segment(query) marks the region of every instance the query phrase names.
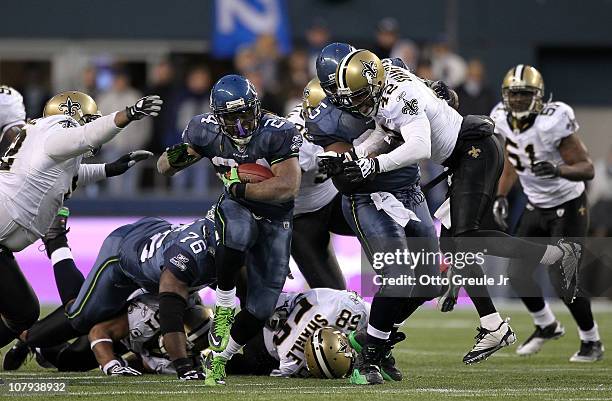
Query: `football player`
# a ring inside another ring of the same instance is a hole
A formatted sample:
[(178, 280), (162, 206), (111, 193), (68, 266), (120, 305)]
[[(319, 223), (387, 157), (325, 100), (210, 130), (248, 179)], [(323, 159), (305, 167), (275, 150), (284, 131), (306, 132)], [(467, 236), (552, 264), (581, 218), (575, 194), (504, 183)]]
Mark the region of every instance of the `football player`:
[[(84, 155), (94, 151), (114, 137), (129, 123), (147, 116), (156, 116), (160, 110), (162, 102), (158, 96), (145, 96), (134, 105), (106, 116), (101, 116), (94, 100), (83, 92), (61, 92), (46, 103), (42, 118), (24, 125), (14, 136), (0, 157), (0, 310), (2, 316), (0, 323), (0, 346), (5, 345), (37, 320), (39, 312), (38, 300), (20, 270), (13, 256), (13, 252), (19, 252), (47, 233), (62, 204), (65, 197), (69, 196), (77, 179), (83, 184), (107, 177), (109, 172), (104, 164), (81, 164)], [(72, 270), (65, 278), (70, 280), (79, 275)], [(65, 280), (63, 276), (57, 282)], [(19, 111), (19, 119), (23, 116)]]
[[(374, 255), (381, 252), (392, 252), (396, 249), (408, 249), (412, 247), (435, 253), (438, 249), (437, 235), (423, 194), (419, 185), (419, 169), (415, 163), (363, 182), (354, 184), (331, 172), (333, 182), (343, 195), (342, 206), (345, 218), (357, 236), (368, 259), (372, 262)], [(339, 61), (356, 49), (347, 44), (333, 43), (323, 49), (316, 63), (317, 75), (327, 96), (315, 109), (309, 112), (305, 118), (307, 133), (314, 143), (325, 149), (324, 157), (347, 159), (353, 160), (359, 158), (354, 150), (356, 146), (379, 132), (373, 119), (365, 119), (356, 114), (342, 109), (341, 98), (337, 96), (336, 71)], [(379, 365), (393, 381), (402, 380), (402, 373), (395, 367), (391, 354), (391, 341), (402, 322), (427, 300), (437, 295), (437, 289), (413, 285), (408, 303), (404, 301), (405, 293), (379, 294), (374, 298), (367, 331), (376, 343), (375, 347), (367, 345), (363, 349), (376, 353), (376, 360), (372, 367), (377, 373), (369, 378), (369, 382), (383, 383)], [(403, 272), (416, 275), (437, 275), (437, 267), (431, 262)], [(368, 382), (363, 376), (355, 376), (351, 381), (362, 384)], [(377, 147), (363, 150), (364, 154), (381, 152)], [(396, 266), (387, 266), (383, 272), (385, 276), (390, 269), (397, 269)], [(380, 148), (380, 143), (373, 143)], [(387, 144), (382, 142), (386, 149)]]
[(320, 288), (306, 291), (302, 293), (281, 293), (273, 315), (261, 332), (247, 343), (243, 349), (243, 354), (237, 355), (229, 361), (227, 367), (228, 373), (239, 374), (267, 375), (285, 377), (306, 377), (310, 375), (306, 365), (304, 350), (307, 341), (318, 328), (331, 327), (347, 335), (366, 326), (370, 307), (358, 294), (349, 291)]
[[(294, 199), (299, 189), (301, 173), (297, 156), (303, 138), (292, 123), (271, 113), (262, 111), (259, 98), (252, 83), (240, 75), (226, 75), (216, 82), (211, 91), (211, 112), (193, 117), (183, 133), (183, 143), (172, 146), (158, 160), (158, 170), (164, 174), (171, 175), (203, 158), (209, 159), (225, 184), (225, 190), (217, 203), (215, 217), (219, 243), (217, 249), (217, 283), (214, 319), (210, 334), (210, 347), (213, 351), (206, 359), (206, 383), (210, 385), (225, 384), (225, 364), (247, 341), (258, 333), (272, 314), (288, 273)], [(241, 182), (237, 167), (242, 163), (257, 163), (270, 167), (274, 177), (258, 183)], [(237, 273), (246, 264), (248, 285), (245, 307), (236, 315), (234, 324)]]
[(186, 339), (183, 323), (183, 317), (189, 294), (215, 282), (215, 261), (214, 212), (212, 208), (205, 218), (199, 219), (189, 224), (175, 225), (158, 218), (144, 218), (134, 223), (119, 227), (105, 239), (92, 269), (80, 287), (76, 299), (33, 325), (27, 332), (25, 342), (28, 346), (41, 347), (53, 346), (80, 335), (89, 333), (94, 325), (114, 317), (125, 307), (128, 297), (141, 287), (150, 293), (159, 295), (159, 324), (168, 356), (180, 380), (204, 380), (204, 375), (194, 369), (193, 360), (187, 357), (185, 350)]
[[(30, 353), (34, 354), (39, 365), (48, 368), (54, 367), (60, 371), (86, 371), (99, 367), (103, 373), (112, 376), (138, 376), (143, 373), (176, 374), (176, 371), (165, 350), (160, 331), (158, 297), (139, 289), (128, 298), (127, 309), (116, 317), (99, 323), (93, 326), (88, 335), (81, 336), (71, 342), (66, 342), (56, 346), (40, 348), (31, 348), (24, 342), (17, 348), (11, 349), (4, 357), (4, 370), (16, 370), (24, 363)], [(188, 306), (184, 314), (188, 356), (194, 359), (194, 366), (201, 365), (198, 352), (207, 347), (207, 337), (213, 311), (201, 305), (201, 301), (196, 292), (188, 297)], [(28, 333), (24, 332), (20, 337), (25, 340)], [(131, 351), (133, 355), (125, 355)]]
[[(502, 83), (502, 101), (493, 110), (491, 115), (496, 125), (496, 131), (505, 138), (506, 160), (505, 167), (499, 183), (493, 210), (496, 221), (503, 227), (507, 227), (508, 202), (506, 196), (518, 177), (528, 200), (515, 234), (520, 237), (543, 237), (550, 243), (560, 237), (571, 237), (581, 239), (588, 233), (589, 216), (584, 181), (592, 179), (594, 175), (594, 168), (585, 146), (577, 135), (578, 126), (571, 107), (560, 101), (544, 101), (544, 81), (538, 70), (531, 66), (520, 64), (508, 71)], [(518, 355), (531, 355), (539, 351), (547, 340), (559, 338), (565, 332), (542, 295), (542, 291), (533, 278), (533, 272), (523, 270), (533, 268), (513, 261), (510, 271), (511, 282), (532, 316), (536, 327), (533, 333), (517, 350)], [(548, 269), (548, 273), (555, 289), (562, 297), (578, 326), (581, 343), (580, 350), (569, 359), (573, 362), (592, 362), (602, 359), (604, 350), (593, 316), (589, 299), (581, 294), (572, 303), (568, 302), (559, 270)]]
[[(377, 56), (366, 50), (357, 50), (346, 56), (338, 66), (336, 73), (336, 82), (342, 108), (360, 116), (364, 120), (373, 119), (387, 131), (396, 133), (404, 142), (390, 152), (349, 161), (344, 164), (341, 175), (353, 183), (370, 182), (376, 178), (426, 159), (430, 159), (449, 168), (452, 174), (452, 181), (449, 191), (450, 222), (445, 222), (442, 236), (453, 240), (444, 244), (446, 250), (482, 252), (485, 247), (491, 255), (537, 262), (549, 265), (561, 261), (561, 268), (568, 281), (576, 274), (581, 249), (580, 245), (560, 239), (558, 245), (544, 245), (515, 238), (498, 231), (480, 229), (480, 220), (493, 201), (498, 180), (503, 168), (503, 156), (501, 146), (493, 136), (493, 121), (484, 116), (462, 116), (434, 93), (423, 81), (406, 70), (391, 65), (385, 69)], [(490, 301), (490, 314), (481, 317), (481, 326), (472, 351), (465, 356), (464, 361), (478, 360), (515, 341), (514, 332), (495, 310)], [(383, 382), (376, 366), (382, 352), (382, 347), (374, 347), (371, 353), (367, 345), (362, 355), (365, 362), (359, 367), (359, 377), (370, 383)], [(376, 344), (377, 337), (368, 335), (368, 343)]]
[(302, 172), (302, 177), (299, 191), (295, 201), (291, 250), (292, 256), (310, 288), (320, 288), (345, 289), (346, 285), (344, 277), (332, 249), (330, 242), (330, 233), (342, 235), (354, 236), (353, 231), (347, 223), (342, 213), (341, 196), (331, 180), (325, 180), (318, 175), (318, 168), (316, 155), (324, 152), (323, 148), (309, 141), (304, 119), (307, 113), (311, 112), (326, 96), (319, 83), (319, 79), (313, 78), (304, 89), (302, 103), (298, 105), (285, 117), (293, 123), (305, 139), (299, 151), (299, 161)]

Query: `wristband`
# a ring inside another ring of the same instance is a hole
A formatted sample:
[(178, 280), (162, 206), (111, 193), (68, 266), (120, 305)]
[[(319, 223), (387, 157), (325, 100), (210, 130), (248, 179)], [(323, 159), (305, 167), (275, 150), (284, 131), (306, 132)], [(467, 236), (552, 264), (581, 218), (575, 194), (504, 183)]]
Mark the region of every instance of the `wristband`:
[(246, 188), (247, 184), (245, 183), (234, 183), (230, 188), (230, 192), (232, 192), (235, 198), (240, 199), (246, 199)]

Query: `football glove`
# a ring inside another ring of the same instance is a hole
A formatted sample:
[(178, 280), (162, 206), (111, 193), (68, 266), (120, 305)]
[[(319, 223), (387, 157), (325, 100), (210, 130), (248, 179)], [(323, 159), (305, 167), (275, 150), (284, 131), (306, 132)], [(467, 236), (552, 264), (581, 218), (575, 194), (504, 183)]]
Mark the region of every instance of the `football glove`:
[(548, 161), (541, 161), (534, 164), (532, 168), (532, 171), (536, 177), (548, 178), (552, 179), (558, 177), (560, 173), (559, 171), (559, 167)]
[(336, 152), (331, 151), (327, 151), (317, 155), (318, 174), (325, 177), (329, 178), (336, 175), (342, 173), (344, 166), (345, 156)]
[(113, 360), (105, 365), (102, 369), (105, 374), (111, 376), (138, 376), (142, 375), (142, 373), (128, 366), (123, 366), (121, 362), (117, 360)]
[(181, 358), (173, 361), (172, 363), (177, 373), (177, 378), (183, 381), (198, 380), (205, 380), (205, 376), (203, 372), (196, 370), (193, 365), (193, 361), (188, 358)]
[(344, 164), (344, 174), (350, 182), (355, 183), (360, 182), (366, 179), (373, 179), (376, 174), (380, 171), (378, 161), (376, 158), (363, 158), (356, 160), (350, 161)]
[(114, 162), (105, 164), (105, 169), (106, 177), (111, 177), (123, 174), (137, 163), (137, 162), (145, 160), (154, 155), (153, 153), (143, 150), (138, 150), (129, 153), (122, 156)]
[(501, 229), (505, 231), (508, 229), (508, 225), (506, 221), (508, 217), (509, 211), (509, 206), (508, 202), (507, 197), (499, 195), (495, 200), (493, 206), (493, 213), (494, 219), (496, 223)]
[(150, 116), (157, 117), (161, 109), (161, 105), (163, 104), (163, 100), (159, 96), (155, 95), (151, 95), (140, 98), (133, 106), (126, 107), (126, 111), (128, 120), (131, 121), (140, 120), (146, 116)]
[(237, 168), (235, 167), (231, 167), (229, 174), (223, 174), (221, 175), (221, 179), (223, 183), (226, 188), (230, 189), (232, 185), (236, 184), (241, 183), (240, 177), (239, 177)]
[(169, 165), (173, 168), (179, 170), (189, 166), (197, 160), (197, 157), (188, 153), (189, 144), (185, 143), (179, 143), (165, 149)]
[(431, 89), (436, 93), (437, 97), (446, 101), (448, 105), (457, 110), (458, 104), (458, 97), (455, 91), (448, 87), (446, 83), (442, 81), (435, 81), (431, 83)]

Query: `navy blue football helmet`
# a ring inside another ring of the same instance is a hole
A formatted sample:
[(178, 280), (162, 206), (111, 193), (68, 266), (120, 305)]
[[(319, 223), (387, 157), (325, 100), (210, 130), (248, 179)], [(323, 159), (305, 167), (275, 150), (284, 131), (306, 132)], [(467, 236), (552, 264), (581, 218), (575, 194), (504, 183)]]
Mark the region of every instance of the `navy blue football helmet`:
[(329, 100), (335, 105), (339, 105), (339, 100), (336, 94), (337, 88), (335, 80), (336, 69), (341, 60), (352, 51), (357, 50), (352, 46), (345, 43), (333, 43), (324, 47), (316, 61), (316, 72), (321, 86)]
[(222, 132), (238, 145), (243, 146), (247, 144), (258, 127), (262, 112), (261, 113), (260, 101), (254, 86), (249, 80), (242, 76), (233, 74), (231, 75), (226, 75), (216, 82), (211, 91), (210, 102), (211, 109), (213, 113), (220, 125)]

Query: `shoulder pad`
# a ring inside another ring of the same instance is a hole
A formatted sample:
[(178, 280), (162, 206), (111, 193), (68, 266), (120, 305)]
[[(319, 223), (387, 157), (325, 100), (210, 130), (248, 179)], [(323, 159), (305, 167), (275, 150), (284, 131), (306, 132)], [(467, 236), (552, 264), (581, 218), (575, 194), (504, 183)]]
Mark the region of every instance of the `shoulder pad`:
[(182, 134), (182, 141), (199, 146), (203, 146), (211, 142), (220, 132), (220, 127), (218, 121), (212, 113), (206, 113), (192, 117)]
[(505, 120), (507, 117), (507, 113), (504, 107), (503, 102), (499, 102), (498, 104), (494, 106), (490, 113), (490, 116), (496, 123), (501, 120)]
[(57, 125), (63, 128), (71, 128), (78, 127), (79, 123), (73, 118), (69, 116), (65, 115), (55, 115), (47, 117), (41, 118), (36, 120), (36, 125), (40, 127), (41, 126), (45, 126), (49, 127)]
[(573, 109), (565, 103), (556, 101), (554, 102), (550, 102), (544, 105), (542, 111), (536, 120), (536, 127), (540, 132), (561, 131), (566, 131), (570, 130), (574, 131), (578, 128), (573, 129), (572, 122), (575, 124), (575, 117)]

